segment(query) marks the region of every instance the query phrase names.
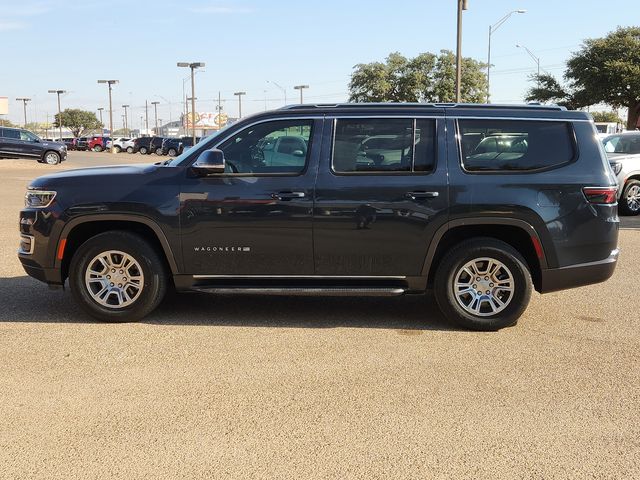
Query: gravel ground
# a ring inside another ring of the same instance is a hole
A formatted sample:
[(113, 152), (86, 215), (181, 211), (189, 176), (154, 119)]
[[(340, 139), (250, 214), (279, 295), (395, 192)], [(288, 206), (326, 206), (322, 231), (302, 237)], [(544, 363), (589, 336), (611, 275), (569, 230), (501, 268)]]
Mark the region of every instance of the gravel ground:
[[(517, 326), (493, 334), (459, 331), (444, 320), (428, 298), (353, 299), (175, 296), (142, 323), (117, 325), (95, 323), (78, 310), (68, 291), (52, 291), (24, 274), (16, 257), (18, 216), (24, 188), (32, 177), (57, 169), (113, 162), (108, 154), (71, 152), (69, 161), (56, 168), (28, 162), (1, 160), (0, 220), (0, 479), (130, 478), (458, 478), (640, 478), (640, 316), (638, 309), (640, 242), (639, 222), (625, 219), (620, 239), (622, 255), (614, 277), (604, 284), (542, 296), (535, 293), (529, 308)], [(158, 159), (120, 154), (115, 163)]]

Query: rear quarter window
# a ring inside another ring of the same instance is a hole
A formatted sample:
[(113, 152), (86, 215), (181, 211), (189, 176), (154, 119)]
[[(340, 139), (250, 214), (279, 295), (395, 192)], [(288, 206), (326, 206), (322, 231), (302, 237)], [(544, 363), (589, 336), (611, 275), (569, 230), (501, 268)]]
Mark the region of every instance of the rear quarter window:
[(573, 131), (569, 122), (556, 121), (471, 119), (467, 120), (462, 119), (458, 121), (459, 127), (459, 142), (464, 170), (471, 172), (492, 172), (515, 171), (523, 172), (554, 168), (568, 163), (574, 160), (576, 152)]

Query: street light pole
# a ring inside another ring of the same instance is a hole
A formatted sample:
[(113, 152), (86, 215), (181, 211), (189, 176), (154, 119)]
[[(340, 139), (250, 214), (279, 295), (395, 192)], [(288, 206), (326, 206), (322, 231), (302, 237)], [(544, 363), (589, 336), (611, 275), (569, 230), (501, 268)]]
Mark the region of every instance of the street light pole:
[(59, 90), (48, 90), (48, 93), (53, 93), (57, 94), (58, 112), (59, 134), (59, 139), (61, 142), (62, 136), (62, 123), (61, 112), (60, 95), (64, 93), (66, 93), (66, 91), (57, 89)]
[(487, 77), (487, 84), (486, 103), (490, 103), (490, 80), (491, 58), (491, 37), (493, 33), (515, 13), (522, 14), (526, 13), (526, 10), (521, 9), (517, 10), (514, 10), (508, 13), (504, 16), (497, 22), (493, 25), (489, 26), (488, 44)]
[(161, 102), (157, 101), (152, 101), (151, 104), (154, 105), (154, 109), (155, 127), (155, 134), (158, 135), (158, 124), (157, 109), (157, 105)]
[(241, 99), (243, 95), (246, 95), (246, 92), (242, 91), (240, 92), (235, 92), (234, 95), (238, 97), (238, 119), (241, 119), (242, 117), (242, 103)]
[(309, 88), (309, 85), (298, 85), (293, 87), (295, 90), (299, 90), (300, 92), (300, 104), (303, 104), (303, 90)]
[(516, 44), (517, 49), (518, 48), (523, 48), (536, 63), (537, 65), (537, 87), (539, 90), (540, 86), (540, 58), (536, 56), (525, 46), (520, 44)]
[(109, 96), (109, 106), (110, 136), (112, 137), (111, 148), (111, 153), (115, 155), (115, 151), (113, 137), (113, 118), (112, 95), (112, 85), (116, 84), (120, 81), (116, 80), (98, 80), (98, 83), (108, 84)]
[(131, 136), (130, 135), (128, 127), (128, 123), (127, 108), (129, 108), (131, 106), (127, 104), (126, 105), (122, 105), (122, 106), (124, 109), (124, 123), (125, 135)]
[(192, 135), (193, 145), (196, 144), (195, 123), (195, 69), (206, 66), (204, 62), (178, 62), (177, 65), (179, 67), (187, 67), (191, 69), (191, 81), (192, 93), (191, 91), (192, 110), (191, 114), (192, 116)]
[(461, 50), (462, 46), (462, 11), (467, 9), (467, 0), (457, 0), (457, 37), (456, 60), (456, 103), (461, 103), (461, 86), (462, 54)]
[(21, 101), (23, 102), (24, 116), (24, 128), (26, 128), (27, 122), (27, 106), (26, 108), (27, 102), (31, 101), (31, 98), (19, 97), (21, 98), (16, 98), (16, 101)]

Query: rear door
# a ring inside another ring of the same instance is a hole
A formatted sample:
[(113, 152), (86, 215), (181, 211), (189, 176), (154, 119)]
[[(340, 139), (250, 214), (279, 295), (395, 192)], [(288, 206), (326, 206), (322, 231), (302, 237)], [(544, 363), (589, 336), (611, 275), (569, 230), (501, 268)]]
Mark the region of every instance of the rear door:
[(441, 109), (434, 109), (433, 114), (422, 117), (333, 117), (326, 120), (321, 162), (316, 187), (314, 215), (315, 274), (329, 276), (420, 276), (428, 247), (436, 230), (447, 221), (448, 194), (444, 114)]

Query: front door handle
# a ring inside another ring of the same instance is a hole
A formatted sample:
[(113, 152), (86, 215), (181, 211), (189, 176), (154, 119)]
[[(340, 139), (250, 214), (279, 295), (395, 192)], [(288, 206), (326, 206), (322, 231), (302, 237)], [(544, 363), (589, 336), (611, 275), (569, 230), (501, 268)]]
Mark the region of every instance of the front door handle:
[(279, 193), (274, 193), (270, 196), (276, 200), (284, 201), (303, 198), (305, 197), (305, 193), (303, 192), (277, 192)]
[(411, 200), (435, 198), (439, 196), (439, 192), (435, 191), (429, 192), (421, 191), (417, 191), (415, 192), (407, 192), (405, 195), (406, 198)]

